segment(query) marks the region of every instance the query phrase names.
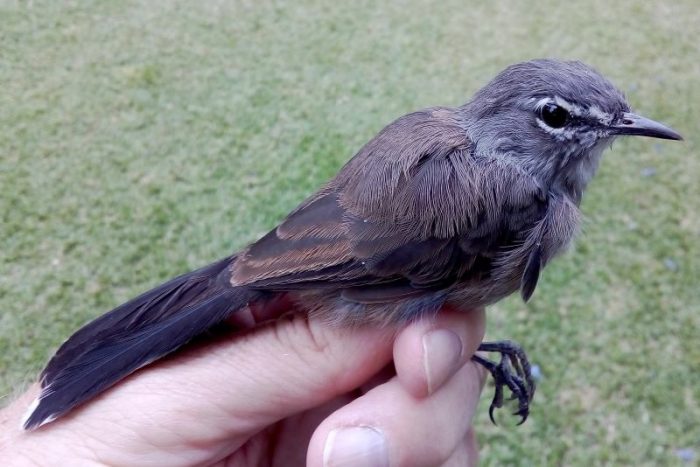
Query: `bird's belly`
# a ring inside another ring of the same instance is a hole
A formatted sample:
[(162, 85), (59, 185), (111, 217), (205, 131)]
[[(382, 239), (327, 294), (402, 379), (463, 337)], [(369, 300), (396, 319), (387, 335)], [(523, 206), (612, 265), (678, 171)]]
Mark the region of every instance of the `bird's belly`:
[(465, 283), (457, 284), (448, 294), (446, 300), (447, 305), (454, 308), (467, 311), (476, 308), (487, 306), (495, 303), (517, 291), (520, 285), (520, 280), (515, 278), (510, 278), (506, 280), (497, 280), (489, 279), (481, 281), (477, 283)]
[(446, 290), (427, 291), (415, 296), (379, 303), (359, 303), (344, 299), (340, 290), (310, 290), (293, 293), (293, 300), (303, 306), (312, 318), (320, 319), (333, 325), (348, 326), (388, 326), (404, 324), (428, 316), (434, 316), (444, 306), (466, 311), (492, 304), (518, 290), (520, 280), (497, 280), (488, 278), (477, 282), (457, 284)]

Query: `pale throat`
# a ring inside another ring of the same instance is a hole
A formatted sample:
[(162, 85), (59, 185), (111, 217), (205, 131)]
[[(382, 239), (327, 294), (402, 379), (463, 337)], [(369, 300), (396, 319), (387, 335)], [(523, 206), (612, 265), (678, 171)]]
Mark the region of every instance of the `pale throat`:
[(567, 195), (578, 205), (581, 201), (583, 194), (591, 180), (597, 172), (603, 152), (612, 144), (613, 137), (608, 137), (598, 141), (590, 148), (578, 154), (569, 155), (558, 168), (557, 172), (552, 178), (552, 189)]

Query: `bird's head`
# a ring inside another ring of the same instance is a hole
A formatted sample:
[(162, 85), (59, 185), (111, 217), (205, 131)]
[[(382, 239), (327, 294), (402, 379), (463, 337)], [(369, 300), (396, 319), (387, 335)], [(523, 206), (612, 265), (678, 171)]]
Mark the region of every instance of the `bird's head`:
[(516, 164), (539, 179), (543, 185), (553, 189), (566, 189), (578, 198), (596, 170), (601, 153), (619, 135), (634, 135), (676, 140), (683, 139), (677, 132), (657, 122), (632, 113), (622, 93), (608, 80), (592, 68), (580, 62), (540, 59), (512, 65), (505, 69), (475, 95), (472, 100), (460, 109), (468, 135), (475, 145), (477, 153), (503, 158), (508, 163)]

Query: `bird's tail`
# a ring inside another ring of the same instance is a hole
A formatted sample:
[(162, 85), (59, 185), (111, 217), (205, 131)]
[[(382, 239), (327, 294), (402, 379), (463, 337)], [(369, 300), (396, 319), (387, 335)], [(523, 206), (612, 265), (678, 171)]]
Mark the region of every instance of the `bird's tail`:
[(256, 297), (257, 293), (246, 288), (230, 286), (227, 266), (236, 258), (230, 257), (216, 263), (178, 277), (118, 307), (84, 326), (65, 342), (50, 361), (41, 376), (41, 394), (31, 406), (23, 423), (24, 429), (31, 430), (56, 419), (75, 407), (94, 397), (134, 371), (174, 351), (195, 337), (215, 326)]

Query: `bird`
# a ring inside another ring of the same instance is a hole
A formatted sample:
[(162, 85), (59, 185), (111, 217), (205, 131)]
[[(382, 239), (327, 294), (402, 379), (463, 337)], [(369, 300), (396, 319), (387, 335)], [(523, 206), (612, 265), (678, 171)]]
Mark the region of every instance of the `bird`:
[[(315, 318), (340, 326), (399, 326), (434, 315), (447, 306), (467, 313), (519, 291), (524, 301), (530, 300), (544, 266), (569, 246), (579, 231), (581, 198), (598, 167), (603, 152), (617, 137), (633, 135), (681, 141), (681, 135), (667, 126), (632, 112), (623, 94), (599, 72), (582, 62), (545, 58), (509, 65), (460, 107), (431, 107), (401, 116), (380, 131), (345, 164), (334, 177), (304, 201), (268, 233), (242, 250), (211, 264), (175, 278), (119, 306), (85, 325), (63, 343), (40, 375), (41, 391), (22, 421), (23, 428), (31, 431), (70, 412), (141, 368), (177, 350), (240, 313), (284, 297)], [(479, 353), (471, 358), (492, 373), (496, 390), (488, 414), (503, 406), (505, 388), (517, 401), (520, 424), (527, 419), (535, 389), (527, 356), (519, 344), (509, 341), (483, 342), (478, 349), (501, 357), (492, 360)]]

